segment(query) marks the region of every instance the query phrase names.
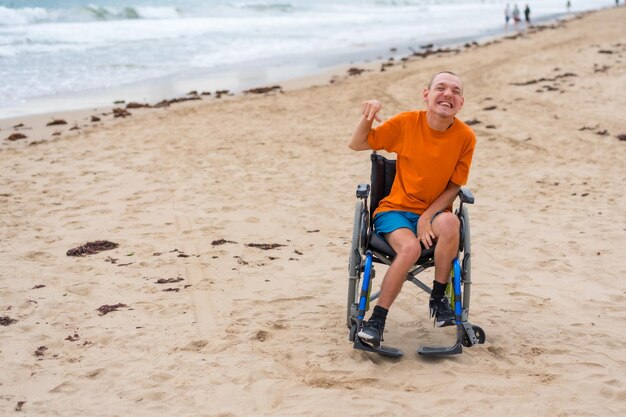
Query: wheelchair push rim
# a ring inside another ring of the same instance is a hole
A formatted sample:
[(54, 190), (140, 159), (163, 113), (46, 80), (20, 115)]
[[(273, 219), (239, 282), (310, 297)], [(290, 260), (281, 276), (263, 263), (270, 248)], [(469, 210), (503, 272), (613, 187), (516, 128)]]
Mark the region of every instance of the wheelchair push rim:
[(362, 241), (362, 232), (364, 217), (367, 214), (364, 200), (358, 200), (355, 207), (354, 221), (348, 269), (349, 273), (346, 320), (347, 327), (350, 328), (355, 324), (356, 316), (356, 310), (358, 306), (361, 276), (361, 266), (363, 258), (362, 251), (363, 242)]

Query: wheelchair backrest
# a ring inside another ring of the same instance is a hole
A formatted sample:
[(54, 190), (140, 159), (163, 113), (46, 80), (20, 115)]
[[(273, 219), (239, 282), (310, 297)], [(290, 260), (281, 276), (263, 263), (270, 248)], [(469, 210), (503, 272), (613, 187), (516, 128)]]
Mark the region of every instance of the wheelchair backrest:
[(378, 206), (379, 202), (390, 193), (392, 185), (395, 179), (396, 169), (396, 161), (387, 159), (384, 157), (373, 152), (370, 157), (372, 162), (371, 177), (370, 211), (370, 217)]

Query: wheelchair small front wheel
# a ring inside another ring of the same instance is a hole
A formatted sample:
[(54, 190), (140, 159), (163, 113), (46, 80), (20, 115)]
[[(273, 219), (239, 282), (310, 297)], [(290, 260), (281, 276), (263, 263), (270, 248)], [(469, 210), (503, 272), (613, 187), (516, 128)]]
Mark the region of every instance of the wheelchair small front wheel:
[[(486, 340), (486, 335), (484, 331), (481, 327), (476, 325), (472, 325), (472, 330), (476, 339), (478, 344), (484, 344)], [(462, 342), (463, 346), (468, 347), (474, 346), (473, 345), (468, 335), (465, 331), (464, 334)]]

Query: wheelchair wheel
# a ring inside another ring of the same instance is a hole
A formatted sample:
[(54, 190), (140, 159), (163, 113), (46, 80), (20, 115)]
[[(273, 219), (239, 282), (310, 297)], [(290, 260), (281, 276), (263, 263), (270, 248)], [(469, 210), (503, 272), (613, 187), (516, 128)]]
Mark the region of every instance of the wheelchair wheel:
[[(486, 335), (483, 329), (480, 327), (476, 325), (472, 325), (472, 330), (474, 333), (475, 338), (476, 337), (478, 345), (479, 344), (484, 344), (486, 340)], [(469, 347), (473, 346), (469, 337), (465, 331), (464, 334), (462, 342), (463, 346), (468, 347)]]
[(356, 204), (353, 227), (352, 239), (349, 258), (349, 279), (347, 299), (347, 317), (346, 322), (348, 329), (357, 324), (356, 321), (358, 307), (360, 288), (361, 274), (362, 276), (361, 268), (363, 257), (364, 234), (367, 232), (367, 210), (364, 200), (358, 200)]
[(470, 304), (471, 285), (472, 281), (471, 276), (471, 238), (469, 212), (467, 208), (464, 204), (461, 211), (462, 231), (462, 247), (463, 255), (461, 267), (462, 269), (463, 293), (463, 301), (462, 299), (463, 310), (468, 313)]

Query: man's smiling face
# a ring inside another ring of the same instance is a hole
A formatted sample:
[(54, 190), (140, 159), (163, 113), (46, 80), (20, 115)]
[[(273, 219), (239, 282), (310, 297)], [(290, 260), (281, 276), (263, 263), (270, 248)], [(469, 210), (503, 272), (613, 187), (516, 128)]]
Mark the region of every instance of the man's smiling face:
[(460, 78), (454, 75), (447, 73), (439, 73), (433, 79), (430, 86), (423, 91), (423, 96), (427, 106), (427, 110), (443, 118), (448, 118), (453, 117), (462, 109), (464, 101), (463, 92), (463, 88)]

